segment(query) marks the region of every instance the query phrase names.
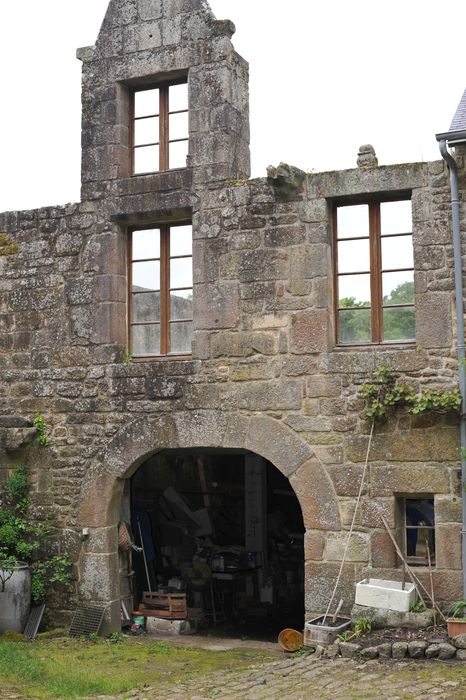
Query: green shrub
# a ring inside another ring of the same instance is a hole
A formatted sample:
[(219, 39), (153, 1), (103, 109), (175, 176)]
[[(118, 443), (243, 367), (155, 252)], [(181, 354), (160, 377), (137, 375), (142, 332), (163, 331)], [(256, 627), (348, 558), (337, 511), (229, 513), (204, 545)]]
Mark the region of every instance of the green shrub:
[(419, 394), (406, 382), (395, 377), (386, 364), (382, 363), (374, 372), (374, 382), (364, 384), (358, 394), (366, 403), (362, 414), (365, 419), (372, 422), (386, 418), (388, 414), (398, 408), (403, 408), (409, 413), (416, 415), (429, 411), (442, 413), (453, 412), (460, 412), (462, 401), (459, 389), (432, 389), (426, 388)]
[(63, 556), (46, 556), (45, 542), (49, 532), (44, 524), (35, 522), (30, 511), (30, 501), (28, 497), (29, 487), (28, 473), (24, 466), (17, 466), (9, 476), (5, 491), (0, 497), (0, 590), (4, 591), (6, 582), (10, 579), (17, 567), (18, 561), (23, 561), (30, 565), (32, 580), (32, 598), (35, 603), (44, 602), (48, 586), (58, 583), (64, 585), (69, 584), (71, 562)]

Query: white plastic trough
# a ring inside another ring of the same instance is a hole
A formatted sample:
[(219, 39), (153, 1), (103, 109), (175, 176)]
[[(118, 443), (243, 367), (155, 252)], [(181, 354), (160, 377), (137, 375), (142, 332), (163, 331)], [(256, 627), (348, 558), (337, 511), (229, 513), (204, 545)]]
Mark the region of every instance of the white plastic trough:
[(366, 579), (356, 584), (356, 591), (355, 604), (370, 607), (386, 609), (402, 612), (408, 612), (411, 604), (416, 602), (417, 596), (415, 588), (412, 583), (405, 583), (404, 591), (400, 582), (376, 579)]

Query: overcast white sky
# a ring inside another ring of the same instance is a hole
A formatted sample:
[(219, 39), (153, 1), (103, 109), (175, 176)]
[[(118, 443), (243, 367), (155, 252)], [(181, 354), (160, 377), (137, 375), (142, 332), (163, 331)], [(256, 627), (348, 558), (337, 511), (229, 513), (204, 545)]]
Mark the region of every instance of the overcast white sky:
[[(373, 143), (381, 164), (439, 158), (434, 133), (447, 130), (466, 83), (463, 36), (458, 28), (466, 25), (466, 3), (462, 0), (444, 0), (440, 3), (423, 0), (210, 0), (210, 4), (218, 18), (230, 18), (236, 23), (235, 48), (250, 62), (252, 176), (264, 176), (267, 165), (283, 161), (316, 171), (354, 167), (359, 144)], [(0, 82), (3, 92), (0, 112), (1, 154), (0, 187), (0, 211), (65, 203), (79, 200), (80, 154), (80, 64), (75, 57), (76, 48), (94, 43), (109, 0), (3, 0), (0, 4)]]

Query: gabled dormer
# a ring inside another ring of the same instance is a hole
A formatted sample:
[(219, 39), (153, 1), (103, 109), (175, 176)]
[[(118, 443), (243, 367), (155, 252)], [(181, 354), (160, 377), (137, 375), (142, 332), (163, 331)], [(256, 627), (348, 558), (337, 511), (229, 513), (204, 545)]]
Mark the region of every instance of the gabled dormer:
[(82, 197), (95, 199), (118, 193), (117, 182), (130, 178), (153, 178), (142, 188), (158, 191), (168, 190), (189, 179), (191, 189), (197, 189), (208, 183), (248, 177), (250, 172), (249, 153), (248, 64), (235, 52), (230, 39), (236, 29), (230, 21), (217, 21), (206, 0), (111, 0), (95, 46), (77, 50), (83, 64), (82, 101)]

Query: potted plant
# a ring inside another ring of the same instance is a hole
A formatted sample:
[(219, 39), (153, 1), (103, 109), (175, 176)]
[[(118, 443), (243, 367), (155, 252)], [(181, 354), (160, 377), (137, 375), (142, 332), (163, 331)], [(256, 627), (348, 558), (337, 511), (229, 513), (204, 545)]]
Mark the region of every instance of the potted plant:
[(0, 633), (8, 629), (19, 632), (23, 631), (30, 610), (31, 598), (35, 604), (44, 601), (47, 585), (58, 581), (66, 584), (70, 578), (69, 571), (70, 563), (66, 558), (58, 556), (47, 557), (45, 551), (45, 542), (49, 531), (44, 524), (34, 522), (30, 510), (28, 473), (24, 466), (18, 466), (10, 474), (4, 491), (0, 496)]
[(447, 625), (448, 633), (449, 637), (454, 637), (462, 634), (466, 634), (466, 600), (462, 600), (454, 603), (448, 614)]

